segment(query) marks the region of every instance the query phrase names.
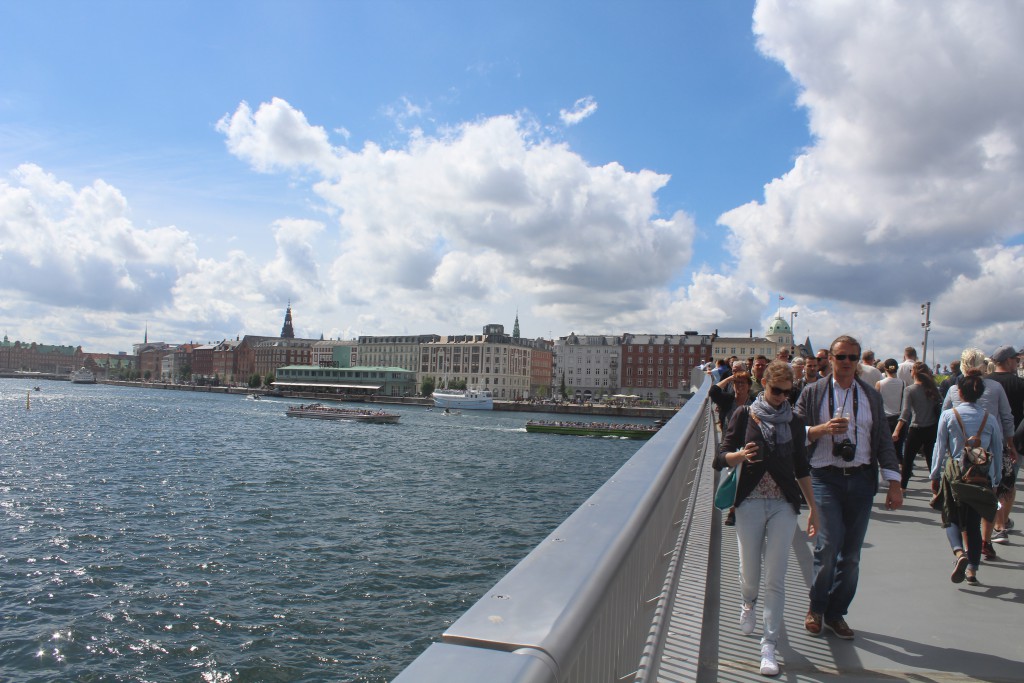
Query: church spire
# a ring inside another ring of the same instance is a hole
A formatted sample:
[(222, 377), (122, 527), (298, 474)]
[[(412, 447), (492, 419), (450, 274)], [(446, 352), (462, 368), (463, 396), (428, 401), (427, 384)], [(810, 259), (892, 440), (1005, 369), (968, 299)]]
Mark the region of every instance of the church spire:
[(283, 325), (280, 336), (281, 338), (290, 339), (294, 339), (295, 336), (293, 328), (292, 313), (289, 300), (286, 312)]
[(513, 339), (520, 339), (520, 328), (518, 316), (518, 310), (516, 313), (515, 319), (512, 336)]

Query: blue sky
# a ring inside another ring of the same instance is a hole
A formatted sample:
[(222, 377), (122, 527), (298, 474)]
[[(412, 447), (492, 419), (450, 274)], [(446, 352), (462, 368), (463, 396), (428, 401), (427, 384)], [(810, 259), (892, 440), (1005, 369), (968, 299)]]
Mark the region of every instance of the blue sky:
[(151, 339), (209, 341), (242, 334), (275, 334), (290, 299), (299, 335), (349, 338), (358, 334), (468, 333), (496, 321), (510, 328), (517, 310), (525, 336), (763, 330), (780, 306), (798, 312), (796, 334), (820, 344), (849, 332), (887, 356), (920, 341), (920, 303), (932, 301), (932, 348), (949, 357), (961, 347), (1024, 343), (1020, 304), (1022, 144), (1021, 8), (1015, 3), (769, 2), (436, 2), (1, 3), (0, 22), (0, 325), (10, 338), (72, 344), (96, 351), (126, 350), (148, 322)]

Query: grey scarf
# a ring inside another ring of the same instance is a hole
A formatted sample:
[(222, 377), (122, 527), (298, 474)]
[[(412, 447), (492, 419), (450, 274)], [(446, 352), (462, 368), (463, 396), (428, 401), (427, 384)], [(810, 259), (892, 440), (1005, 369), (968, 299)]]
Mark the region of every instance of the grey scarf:
[(788, 443), (792, 441), (792, 435), (790, 426), (793, 416), (791, 405), (788, 400), (784, 400), (778, 409), (772, 407), (765, 399), (763, 393), (758, 395), (750, 409), (760, 422), (759, 427), (765, 439), (766, 443), (779, 445)]

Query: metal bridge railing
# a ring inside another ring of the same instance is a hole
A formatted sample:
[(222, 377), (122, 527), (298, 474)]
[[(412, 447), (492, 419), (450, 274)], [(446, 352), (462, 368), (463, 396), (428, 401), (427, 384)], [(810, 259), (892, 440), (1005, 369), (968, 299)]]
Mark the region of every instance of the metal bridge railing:
[[(693, 496), (701, 467), (701, 452), (714, 433), (707, 395), (710, 383), (706, 381), (679, 412), (578, 509), (448, 629), (440, 642), (433, 644), (395, 679), (395, 683), (592, 683), (642, 680), (641, 661), (649, 655), (656, 626), (655, 613), (664, 606), (671, 582), (667, 580), (685, 547)], [(695, 386), (703, 380), (703, 375), (694, 374)]]

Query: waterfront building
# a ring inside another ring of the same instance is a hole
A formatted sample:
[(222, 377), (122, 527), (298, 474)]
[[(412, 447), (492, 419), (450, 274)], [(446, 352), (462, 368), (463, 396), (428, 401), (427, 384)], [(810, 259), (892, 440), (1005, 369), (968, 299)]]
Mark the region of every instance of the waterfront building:
[(680, 335), (644, 335), (624, 334), (622, 338), (622, 362), (620, 379), (621, 393), (636, 396), (643, 400), (662, 403), (680, 404), (693, 392), (689, 382), (692, 370), (711, 358), (715, 335), (700, 334), (696, 331), (687, 331)]
[(547, 340), (537, 340), (537, 345), (531, 349), (530, 360), (530, 396), (534, 398), (546, 399), (552, 397), (553, 376), (553, 343)]
[[(781, 350), (785, 349), (789, 351), (791, 359), (795, 352), (795, 344), (791, 327), (781, 316), (777, 316), (770, 324), (766, 333), (765, 338), (775, 344), (776, 352), (776, 356)], [(774, 355), (769, 357), (774, 359)]]
[(358, 361), (360, 365), (373, 366), (398, 367), (417, 372), (420, 358), (422, 345), (437, 341), (442, 338), (435, 334), (424, 334), (422, 335), (359, 336), (357, 342)]
[(794, 358), (800, 356), (800, 357), (809, 358), (815, 356), (815, 350), (809, 336), (807, 336), (802, 344), (796, 344), (795, 347)]
[(18, 371), (48, 373), (58, 375), (68, 375), (82, 366), (84, 357), (81, 347), (49, 345), (17, 341), (11, 342), (6, 334), (0, 344), (0, 369)]
[(747, 337), (716, 337), (712, 349), (712, 356), (706, 360), (730, 357), (734, 355), (746, 362), (749, 358), (764, 355), (770, 360), (774, 360), (779, 351), (784, 348), (793, 353), (794, 346), (792, 330), (789, 325), (781, 316), (777, 316), (770, 324), (764, 337), (754, 337), (752, 328)]
[(215, 345), (212, 355), (212, 367), (214, 376), (223, 384), (232, 384), (241, 380), (236, 352), (241, 344), (241, 338), (234, 340), (226, 339)]
[(213, 364), (213, 352), (217, 345), (215, 344), (199, 345), (192, 349), (191, 361), (192, 379), (195, 382), (205, 383), (212, 380), (214, 375)]
[(82, 366), (91, 371), (97, 379), (119, 379), (132, 373), (137, 367), (137, 357), (123, 352), (118, 353), (84, 353)]
[(427, 377), (433, 378), (438, 388), (454, 382), (465, 382), (467, 387), (492, 391), (494, 398), (501, 400), (521, 400), (530, 397), (531, 371), (531, 355), (533, 348), (545, 344), (543, 340), (521, 340), (505, 334), (503, 325), (498, 324), (485, 325), (481, 335), (449, 335), (421, 344), (417, 381), (421, 383)]
[(321, 367), (351, 367), (358, 364), (358, 340), (321, 340), (313, 344), (312, 359), (312, 364)]
[(565, 393), (570, 400), (585, 402), (617, 394), (620, 383), (621, 337), (605, 335), (579, 335), (572, 333), (556, 340), (553, 345), (552, 376), (552, 396), (560, 396), (564, 385)]
[(276, 373), (281, 368), (287, 366), (313, 366), (313, 346), (320, 340), (288, 338), (255, 338), (252, 345), (254, 357), (253, 368), (248, 374), (256, 373), (264, 377), (270, 373)]
[(291, 391), (316, 392), (354, 396), (415, 396), (417, 387), (415, 372), (400, 367), (368, 367), (362, 366), (342, 368), (310, 365), (291, 365), (277, 368), (273, 387)]
[(175, 346), (162, 356), (161, 361), (160, 379), (169, 382), (177, 382), (189, 378), (191, 374), (191, 353), (196, 344), (180, 344)]
[(155, 380), (162, 377), (164, 355), (173, 354), (175, 346), (164, 342), (147, 342), (140, 344), (134, 345), (135, 352), (138, 358), (138, 368), (140, 378), (146, 380)]

